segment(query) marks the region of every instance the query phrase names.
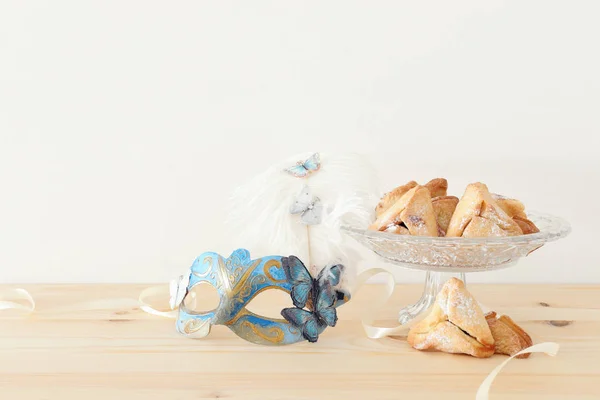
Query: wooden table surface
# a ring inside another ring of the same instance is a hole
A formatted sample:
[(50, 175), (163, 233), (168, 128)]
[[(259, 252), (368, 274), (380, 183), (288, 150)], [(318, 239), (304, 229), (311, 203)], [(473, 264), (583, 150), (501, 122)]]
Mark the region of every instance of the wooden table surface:
[[(197, 340), (182, 337), (175, 331), (174, 321), (144, 313), (132, 302), (147, 285), (36, 285), (24, 286), (36, 299), (37, 311), (29, 317), (9, 311), (0, 312), (0, 400), (57, 399), (131, 399), (160, 400), (228, 398), (235, 399), (474, 399), (477, 388), (490, 371), (505, 358), (498, 355), (488, 359), (476, 359), (468, 356), (416, 351), (409, 347), (403, 337), (371, 340), (364, 336), (359, 317), (378, 294), (379, 285), (369, 285), (362, 288), (350, 303), (340, 308), (338, 326), (326, 330), (317, 344), (302, 343), (283, 347), (263, 347), (246, 343), (222, 326), (214, 327), (208, 338)], [(513, 360), (495, 380), (490, 399), (600, 399), (600, 286), (546, 285), (470, 285), (469, 289), (480, 302), (512, 317), (528, 331), (535, 342), (554, 341), (562, 345), (557, 358), (536, 354), (525, 360)], [(421, 285), (398, 286), (389, 304), (382, 309), (381, 318), (391, 323), (401, 306), (417, 300)], [(281, 292), (269, 291), (258, 295), (250, 309), (273, 316), (290, 301)], [(108, 299), (131, 299), (128, 306), (90, 311), (80, 311), (90, 306), (89, 301)]]

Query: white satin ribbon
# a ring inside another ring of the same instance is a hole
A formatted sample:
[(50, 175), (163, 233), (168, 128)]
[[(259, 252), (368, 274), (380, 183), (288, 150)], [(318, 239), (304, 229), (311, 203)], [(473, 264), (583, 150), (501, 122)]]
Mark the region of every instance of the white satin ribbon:
[(5, 289), (0, 291), (0, 311), (5, 310), (17, 310), (22, 311), (29, 314), (33, 312), (35, 308), (35, 302), (33, 298), (29, 292), (24, 289), (20, 288), (12, 288), (10, 289)]
[(545, 342), (531, 346), (517, 353), (504, 361), (493, 370), (490, 373), (482, 383), (479, 388), (476, 395), (476, 400), (488, 400), (491, 386), (496, 377), (504, 367), (508, 363), (514, 358), (519, 355), (527, 353), (544, 353), (551, 356), (556, 356), (560, 347), (558, 343), (550, 342)]
[[(138, 306), (138, 302), (130, 298), (116, 298), (112, 299), (103, 299), (74, 304), (69, 306), (53, 308), (47, 311), (37, 310), (36, 314), (61, 314), (72, 312), (83, 312), (99, 310), (111, 310), (121, 308), (132, 308)], [(33, 313), (36, 308), (35, 301), (29, 292), (21, 288), (7, 289), (0, 291), (0, 311), (5, 310), (18, 310), (29, 314)]]
[[(159, 309), (152, 305), (152, 301), (149, 299), (156, 298), (169, 298), (169, 293), (165, 290), (165, 286), (153, 286), (145, 289), (140, 293), (139, 298), (140, 309), (149, 314), (158, 316), (166, 318), (174, 319), (177, 317), (178, 309), (165, 311)], [(172, 296), (173, 282), (170, 284), (169, 291)]]
[[(79, 303), (63, 307), (56, 307), (46, 311), (41, 310), (37, 310), (35, 314), (61, 314), (75, 312), (84, 312), (100, 310), (112, 310), (120, 308), (134, 308), (140, 305), (135, 299), (129, 298), (114, 298), (112, 299), (103, 299)], [(17, 310), (29, 314), (33, 313), (36, 308), (35, 301), (29, 292), (21, 288), (8, 289), (0, 290), (0, 311), (7, 310)]]
[(395, 279), (393, 273), (387, 269), (383, 268), (372, 268), (363, 272), (358, 276), (352, 292), (353, 294), (368, 281), (372, 277), (379, 274), (385, 274), (385, 281), (381, 296), (375, 301), (361, 321), (364, 330), (367, 336), (372, 339), (377, 339), (402, 333), (408, 329), (408, 325), (400, 325), (393, 327), (379, 327), (374, 325), (374, 320), (368, 316), (375, 316), (377, 311), (383, 307), (392, 295), (395, 289), (396, 285)]
[[(195, 292), (188, 293), (187, 288), (188, 288), (190, 272), (188, 272), (171, 281), (166, 292), (164, 286), (160, 286), (150, 287), (143, 290), (139, 296), (139, 300), (140, 308), (145, 312), (149, 314), (172, 319), (177, 318), (179, 306), (189, 293), (189, 306), (194, 309), (197, 299)], [(170, 310), (161, 310), (152, 305), (151, 298), (168, 298)]]
[(39, 313), (46, 314), (62, 314), (76, 312), (84, 312), (104, 310), (109, 311), (121, 309), (134, 308), (139, 306), (137, 300), (130, 298), (112, 298), (110, 299), (102, 299), (73, 304), (69, 306), (53, 308), (47, 311), (38, 311)]
[[(48, 312), (55, 314), (82, 311), (107, 310), (118, 308), (127, 308), (139, 306), (146, 313), (168, 318), (176, 318), (177, 310), (163, 311), (156, 308), (151, 305), (151, 298), (161, 297), (167, 298), (164, 287), (159, 286), (157, 287), (150, 287), (142, 291), (138, 300), (127, 298), (103, 299), (76, 304), (64, 307), (54, 308)], [(35, 301), (29, 292), (21, 288), (9, 289), (0, 290), (0, 311), (7, 310), (16, 310), (24, 312), (28, 314), (33, 313), (36, 307)], [(195, 296), (190, 296), (194, 300)]]

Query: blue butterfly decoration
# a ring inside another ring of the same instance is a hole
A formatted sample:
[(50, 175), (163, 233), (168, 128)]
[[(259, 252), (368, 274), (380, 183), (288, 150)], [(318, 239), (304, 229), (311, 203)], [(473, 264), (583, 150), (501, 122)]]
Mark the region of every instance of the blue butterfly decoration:
[[(313, 278), (301, 260), (294, 256), (282, 258), (282, 266), (288, 280), (292, 285), (291, 297), (295, 307), (286, 308), (281, 311), (282, 316), (295, 327), (301, 330), (303, 337), (310, 342), (316, 342), (320, 333), (328, 326), (335, 326), (338, 318), (335, 306), (337, 298), (342, 298), (344, 294), (332, 288), (339, 283), (344, 266), (339, 264), (327, 269), (323, 269), (317, 278)], [(307, 305), (310, 310), (304, 310)]]
[(304, 161), (298, 161), (294, 166), (284, 169), (285, 172), (296, 177), (300, 178), (305, 177), (313, 172), (320, 170), (320, 153), (315, 153)]

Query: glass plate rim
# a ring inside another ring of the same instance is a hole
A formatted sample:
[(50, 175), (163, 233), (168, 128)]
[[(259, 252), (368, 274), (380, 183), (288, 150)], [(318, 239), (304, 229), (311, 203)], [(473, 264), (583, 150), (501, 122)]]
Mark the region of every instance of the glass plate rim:
[(350, 234), (355, 234), (376, 239), (382, 239), (390, 241), (408, 244), (416, 244), (465, 245), (514, 245), (541, 242), (548, 242), (560, 239), (571, 233), (571, 225), (563, 218), (547, 213), (535, 211), (528, 211), (528, 217), (534, 221), (544, 219), (549, 220), (551, 226), (547, 229), (540, 229), (540, 232), (531, 234), (515, 236), (474, 238), (450, 237), (440, 237), (422, 236), (402, 235), (386, 232), (376, 231), (363, 228), (359, 228), (346, 223), (341, 225), (340, 229)]

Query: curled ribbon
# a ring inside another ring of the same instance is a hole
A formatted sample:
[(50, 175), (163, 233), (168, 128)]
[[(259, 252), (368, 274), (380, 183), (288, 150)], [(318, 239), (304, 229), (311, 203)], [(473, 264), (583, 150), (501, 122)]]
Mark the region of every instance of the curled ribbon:
[(491, 386), (496, 377), (504, 367), (508, 363), (514, 358), (519, 355), (527, 353), (544, 353), (551, 356), (556, 356), (560, 347), (558, 343), (550, 342), (545, 342), (531, 346), (515, 354), (504, 361), (493, 370), (490, 373), (482, 383), (479, 388), (476, 395), (476, 400), (488, 400)]
[(155, 286), (153, 287), (149, 287), (145, 289), (140, 293), (139, 298), (140, 309), (149, 314), (167, 318), (173, 319), (177, 317), (177, 310), (172, 310), (174, 309), (168, 311), (160, 310), (152, 305), (152, 301), (150, 299), (159, 297), (166, 298), (168, 295), (165, 290), (165, 286)]
[(35, 302), (33, 298), (29, 292), (24, 289), (20, 288), (16, 288), (12, 289), (6, 289), (0, 292), (0, 310), (17, 310), (22, 311), (29, 314), (33, 312), (35, 308)]
[[(53, 313), (63, 313), (77, 311), (82, 311), (105, 310), (122, 307), (134, 307), (139, 305), (141, 309), (147, 313), (168, 318), (176, 318), (177, 310), (162, 311), (152, 306), (150, 300), (152, 298), (161, 297), (165, 295), (164, 287), (158, 287), (150, 287), (142, 291), (137, 301), (133, 299), (126, 298), (112, 299), (104, 299), (86, 302), (65, 307), (54, 308), (50, 311)], [(0, 290), (0, 311), (7, 310), (18, 310), (30, 314), (35, 310), (36, 306), (34, 299), (27, 290), (20, 288)], [(191, 293), (190, 299), (195, 302), (195, 293)]]
[(179, 305), (183, 302), (184, 298), (189, 294), (190, 307), (193, 309), (195, 307), (197, 299), (195, 292), (188, 293), (187, 288), (189, 281), (189, 273), (180, 276), (170, 282), (168, 293), (170, 310), (166, 311), (160, 310), (152, 305), (151, 298), (165, 298), (166, 294), (163, 286), (159, 287), (149, 287), (142, 291), (139, 297), (140, 308), (144, 311), (149, 314), (173, 319), (177, 317)]
[(122, 308), (130, 308), (137, 307), (138, 303), (135, 299), (129, 298), (109, 298), (105, 299), (102, 299), (73, 304), (73, 305), (63, 307), (59, 307), (49, 310), (48, 313), (57, 314), (61, 314), (73, 312), (84, 312), (104, 310), (112, 310)]
[(362, 318), (361, 322), (367, 336), (372, 339), (377, 339), (405, 332), (409, 327), (406, 325), (400, 325), (393, 327), (379, 327), (374, 325), (374, 321), (371, 316), (376, 315), (376, 311), (384, 306), (394, 292), (396, 284), (393, 273), (387, 269), (383, 268), (371, 268), (361, 273), (357, 278), (356, 283), (352, 292), (353, 293), (366, 283), (371, 278), (379, 274), (385, 274), (385, 282), (382, 294), (378, 300), (374, 302), (366, 316)]
[[(105, 310), (110, 310), (116, 308), (136, 307), (138, 303), (135, 299), (123, 298), (117, 298), (113, 299), (104, 299), (80, 303), (64, 307), (60, 307), (54, 308), (45, 312), (41, 311), (36, 311), (36, 313), (50, 313), (55, 314), (82, 311)], [(29, 314), (33, 313), (36, 308), (36, 303), (31, 295), (27, 290), (20, 288), (8, 289), (0, 290), (0, 311), (5, 310), (17, 310)]]

